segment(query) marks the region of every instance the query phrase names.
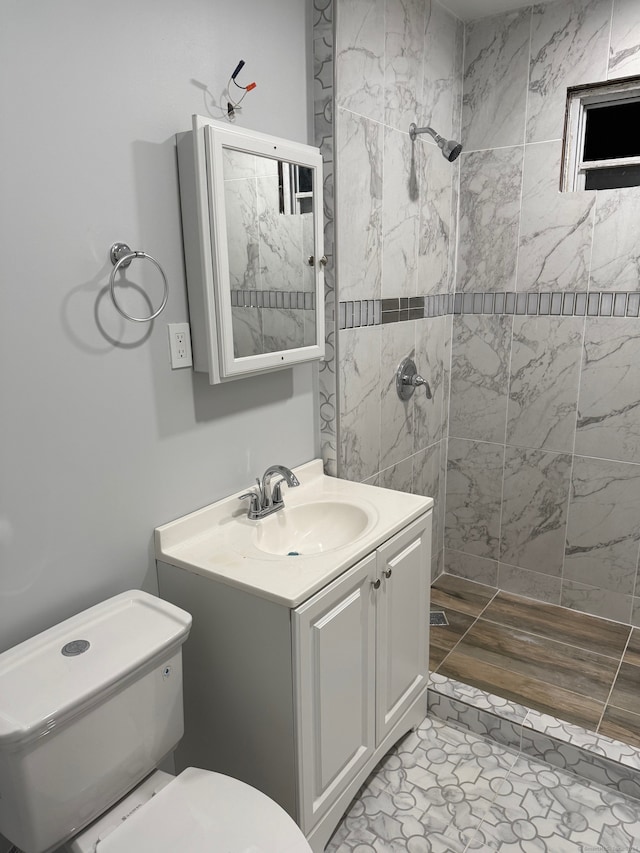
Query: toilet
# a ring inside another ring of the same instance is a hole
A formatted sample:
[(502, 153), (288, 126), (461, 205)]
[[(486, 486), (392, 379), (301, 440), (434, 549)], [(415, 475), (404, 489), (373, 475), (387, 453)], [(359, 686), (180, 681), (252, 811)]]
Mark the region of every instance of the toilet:
[(60, 848), (71, 853), (213, 853), (311, 853), (311, 848), (292, 818), (277, 804), (257, 790), (237, 780), (214, 772), (190, 767), (175, 777), (157, 767), (171, 753), (183, 735), (182, 670), (181, 646), (188, 637), (192, 616), (170, 603), (135, 589), (115, 596), (55, 626), (0, 655), (0, 833), (24, 853), (46, 853)]

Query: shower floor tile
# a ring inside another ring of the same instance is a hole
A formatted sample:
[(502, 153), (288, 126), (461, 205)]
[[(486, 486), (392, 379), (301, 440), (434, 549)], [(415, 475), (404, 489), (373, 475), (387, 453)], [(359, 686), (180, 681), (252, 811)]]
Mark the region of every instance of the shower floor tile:
[(504, 592), (498, 592), (481, 614), (482, 618), (492, 621), (509, 628), (517, 628), (523, 631), (552, 639), (578, 648), (585, 649), (620, 660), (629, 638), (630, 626), (570, 610), (559, 606), (536, 601)]
[(623, 661), (629, 664), (640, 666), (640, 629), (634, 628), (632, 631), (631, 637), (627, 646), (624, 656)]
[[(439, 674), (477, 687), (491, 693), (497, 693), (510, 700), (591, 729), (597, 727), (615, 675), (608, 658), (600, 658), (591, 653), (511, 629), (509, 637), (505, 637), (504, 628), (478, 621), (438, 669)], [(575, 654), (575, 667), (571, 666), (571, 654)]]
[(640, 746), (640, 629), (508, 593), (457, 577), (442, 575), (432, 586), (432, 607), (444, 610), (450, 623), (448, 634), (441, 634), (443, 628), (431, 628), (431, 671), (540, 712), (635, 746)]
[(608, 705), (605, 710), (600, 724), (598, 728), (598, 733), (630, 745), (640, 749), (640, 715), (621, 709), (611, 705)]
[[(463, 613), (476, 617), (484, 610), (496, 593), (495, 589), (484, 585), (475, 583), (450, 575), (443, 575), (434, 584), (431, 589), (431, 603), (432, 609), (452, 610), (458, 613)], [(446, 582), (441, 582), (441, 578), (446, 578)]]
[(441, 662), (454, 647), (475, 621), (475, 617), (470, 615), (447, 609), (446, 614), (450, 624), (444, 626), (435, 626), (431, 629), (430, 652), (431, 668), (433, 669), (436, 664)]
[(636, 714), (640, 714), (640, 667), (631, 665), (622, 661), (612, 694), (609, 701), (611, 705)]

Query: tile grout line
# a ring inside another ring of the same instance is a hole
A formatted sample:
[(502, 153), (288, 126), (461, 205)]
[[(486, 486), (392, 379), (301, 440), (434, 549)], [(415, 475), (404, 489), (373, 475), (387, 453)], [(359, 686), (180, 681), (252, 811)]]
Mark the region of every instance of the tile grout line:
[(605, 714), (610, 702), (611, 696), (615, 687), (623, 661), (633, 634), (633, 627), (630, 625), (629, 635), (623, 651), (620, 658), (607, 698), (604, 703), (603, 710), (597, 725), (596, 734), (599, 733), (599, 729), (602, 723)]
[[(618, 656), (594, 651), (584, 646), (569, 642), (566, 642), (535, 631), (519, 628), (485, 617), (485, 621), (503, 628), (510, 630), (514, 630), (527, 635), (536, 637), (553, 642), (568, 648), (586, 652), (608, 660), (616, 660)], [(587, 616), (592, 614), (583, 614)], [(615, 623), (618, 624), (625, 624), (623, 623)]]
[(609, 23), (609, 34), (607, 54), (607, 59), (605, 64), (604, 77), (605, 80), (611, 80), (611, 61), (612, 53), (611, 53), (613, 37), (613, 29), (615, 10), (615, 0), (612, 0), (611, 5), (611, 11)]
[[(505, 628), (519, 631), (522, 633), (543, 638), (570, 648), (586, 651), (604, 658), (615, 660), (618, 655), (606, 654), (593, 650), (577, 644), (556, 639), (545, 634), (530, 630), (526, 630), (509, 625), (488, 617), (484, 615), (486, 610), (494, 601), (500, 592), (504, 592), (506, 594), (524, 598), (534, 606), (545, 602), (540, 602), (535, 599), (528, 599), (524, 596), (520, 596), (516, 593), (512, 593), (506, 590), (496, 588), (496, 591), (491, 598), (474, 619), (474, 622), (460, 639), (462, 639), (476, 623), (478, 619), (482, 618), (491, 623)], [(561, 605), (555, 605), (553, 604), (549, 606), (560, 607), (572, 613), (577, 613), (577, 615), (616, 625), (621, 625), (630, 629), (634, 628), (631, 624), (623, 623), (579, 611), (574, 611)], [(625, 651), (629, 641), (628, 637), (625, 646)], [(454, 606), (449, 609), (455, 610)]]
[[(473, 622), (460, 638), (463, 639), (480, 618), (484, 619), (492, 624), (508, 629), (517, 631), (554, 642), (572, 648), (612, 660), (618, 660), (618, 654), (604, 654), (574, 643), (566, 642), (536, 631), (519, 628), (491, 618), (485, 615), (487, 609), (495, 600), (499, 593), (503, 592), (507, 595), (511, 595), (523, 598), (533, 606), (540, 604), (544, 604), (547, 602), (540, 602), (535, 599), (527, 599), (526, 596), (519, 596), (518, 593), (513, 593), (496, 587), (495, 591), (491, 597), (478, 613), (475, 615), (459, 610), (452, 606), (449, 609), (462, 614), (473, 617)], [(631, 636), (631, 632), (634, 626), (629, 623), (618, 622), (614, 619), (609, 619), (589, 613), (584, 613), (580, 611), (575, 611), (570, 608), (552, 604), (551, 607), (560, 607), (565, 610), (578, 616), (583, 616), (589, 619), (593, 619), (613, 625), (619, 625), (629, 629), (630, 633), (626, 640), (624, 649), (621, 654), (624, 656)], [(477, 581), (468, 581), (471, 583), (477, 583)], [(487, 584), (479, 584), (483, 587)], [(450, 577), (457, 577), (455, 574)], [(438, 592), (438, 587), (434, 587)]]
[(514, 754), (513, 761), (507, 769), (497, 790), (493, 794), (488, 806), (477, 826), (472, 830), (472, 834), (468, 841), (468, 843), (465, 838), (465, 845), (463, 853), (467, 853), (467, 851), (478, 851), (477, 846), (471, 846), (477, 839), (476, 837), (487, 820), (488, 816), (496, 802), (522, 754), (521, 749), (517, 751), (513, 750)]
[[(462, 634), (451, 648), (450, 648), (434, 670), (432, 672), (437, 673), (440, 667), (444, 664), (447, 659), (454, 651), (462, 641), (467, 634), (470, 629), (474, 626), (476, 622), (478, 617), (475, 617), (473, 621), (469, 627)], [(453, 611), (459, 613), (462, 611)], [(448, 609), (453, 610), (453, 607)]]
[[(505, 508), (505, 482), (507, 474), (507, 454), (509, 423), (509, 404), (511, 400), (513, 354), (514, 350), (515, 314), (510, 324), (509, 345), (509, 350), (506, 375), (506, 399), (505, 404), (501, 488), (498, 527), (497, 560), (496, 579), (499, 585), (501, 576), (504, 581), (504, 574), (501, 570), (503, 551), (503, 523)], [(518, 223), (515, 252), (515, 262), (513, 276), (513, 290), (518, 293), (518, 278), (519, 280), (523, 212), (527, 134), (529, 114), (529, 101), (531, 89), (531, 63), (533, 32), (533, 5), (529, 10), (529, 17), (528, 59), (523, 130), (521, 167), (519, 195)]]
[[(603, 622), (628, 628), (638, 627), (629, 622), (624, 622), (612, 618), (575, 610), (565, 605), (557, 604), (545, 600), (533, 598), (523, 593), (515, 592), (489, 584), (473, 580), (463, 576), (444, 572), (435, 580), (431, 583), (431, 588), (440, 589), (434, 586), (437, 581), (445, 577), (495, 590), (488, 603), (490, 604), (495, 598), (497, 593), (501, 592), (516, 599), (521, 599), (531, 606), (539, 605), (558, 608), (573, 616), (597, 620), (599, 622)], [(546, 577), (555, 577), (535, 570), (525, 569), (535, 574), (541, 574)], [(449, 550), (460, 554), (467, 555), (467, 553), (451, 547)], [(498, 561), (491, 558), (480, 558), (492, 563), (497, 563)], [(460, 438), (455, 440), (473, 442), (476, 440)], [(501, 445), (496, 442), (483, 442), (489, 443), (498, 447)], [(590, 457), (586, 456), (582, 458), (593, 459), (600, 459), (600, 457)], [(631, 465), (636, 465), (640, 466), (640, 462), (636, 463), (624, 463)], [(551, 453), (561, 453), (558, 451), (547, 451)], [(603, 461), (618, 461), (618, 460), (605, 460)], [(519, 566), (513, 566), (515, 569)], [(484, 612), (485, 606), (481, 612)]]
[[(497, 688), (491, 689), (472, 684), (467, 686), (474, 687), (483, 692), (493, 694), (517, 703), (527, 709), (527, 711), (531, 711), (551, 716), (555, 716), (559, 709), (554, 709), (554, 713), (542, 711), (532, 708), (527, 704), (530, 700), (525, 700), (522, 698), (512, 699), (494, 691)], [(577, 692), (568, 688), (555, 685), (551, 682), (544, 681), (543, 678), (536, 676), (526, 676), (531, 680), (539, 682), (541, 684), (553, 687), (557, 687), (562, 690), (567, 694), (582, 699), (589, 698), (585, 694)], [(522, 674), (502, 666), (495, 664), (488, 664), (495, 669), (506, 674), (522, 677)], [(587, 728), (584, 724), (571, 721), (561, 717), (556, 718), (570, 724), (579, 726), (596, 734), (596, 730)], [(597, 700), (592, 700), (599, 704), (603, 704)], [(449, 676), (442, 676), (448, 679)], [(441, 672), (436, 674), (442, 675)]]
[[(523, 754), (522, 750), (523, 730), (524, 722), (529, 714), (529, 709), (527, 709), (527, 713), (520, 724), (520, 742), (517, 748), (513, 748), (505, 747), (513, 752), (513, 760), (509, 767), (508, 767), (497, 791), (493, 792), (493, 796), (488, 807), (477, 825), (473, 830), (473, 834), (465, 844), (464, 853), (479, 849), (471, 846), (476, 838), (482, 827), (486, 823), (487, 817), (514, 769)], [(488, 739), (494, 741), (488, 736), (483, 736), (484, 740)]]
[(457, 610), (453, 607), (448, 608), (457, 613), (462, 613), (465, 615), (472, 616), (473, 621), (458, 639), (433, 671), (433, 672), (437, 672), (440, 667), (448, 657), (458, 646), (463, 640), (471, 629), (472, 629), (488, 605), (496, 596), (499, 590), (496, 591), (490, 600), (477, 615), (473, 616), (470, 614), (466, 614), (462, 611)]

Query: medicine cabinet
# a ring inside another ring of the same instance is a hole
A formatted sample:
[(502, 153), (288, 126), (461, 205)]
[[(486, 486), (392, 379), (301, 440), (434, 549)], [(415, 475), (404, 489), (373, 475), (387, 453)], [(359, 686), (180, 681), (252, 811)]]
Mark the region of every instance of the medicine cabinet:
[(194, 115), (192, 130), (177, 135), (178, 164), (190, 319), (195, 371), (207, 372), (211, 385), (324, 357), (324, 299), (322, 206), (322, 161), (319, 149)]

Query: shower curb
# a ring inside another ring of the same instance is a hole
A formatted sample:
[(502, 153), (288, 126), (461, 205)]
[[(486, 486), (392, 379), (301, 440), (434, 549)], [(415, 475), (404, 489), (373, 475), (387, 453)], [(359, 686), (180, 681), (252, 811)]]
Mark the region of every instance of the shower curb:
[(428, 715), (463, 727), (476, 734), (486, 737), (533, 758), (636, 799), (640, 800), (640, 749), (542, 713), (433, 672), (429, 679), (428, 702)]

